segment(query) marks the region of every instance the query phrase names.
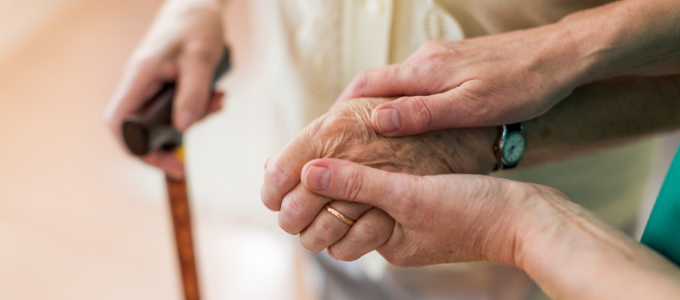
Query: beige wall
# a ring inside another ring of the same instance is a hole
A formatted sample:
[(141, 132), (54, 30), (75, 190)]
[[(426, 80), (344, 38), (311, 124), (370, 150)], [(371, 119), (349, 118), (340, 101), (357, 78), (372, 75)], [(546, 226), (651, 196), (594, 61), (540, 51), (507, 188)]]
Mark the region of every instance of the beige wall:
[[(127, 57), (148, 26), (162, 0), (0, 0), (0, 299), (24, 300), (63, 299), (180, 299), (180, 289), (163, 183), (161, 174), (125, 154), (116, 144), (102, 119), (104, 108), (116, 85)], [(206, 299), (303, 299), (295, 294), (294, 249), (287, 236), (266, 231), (211, 213), (211, 208), (194, 201), (194, 216), (199, 255), (199, 269)]]
[(0, 61), (9, 57), (41, 32), (47, 28), (70, 10), (76, 7), (77, 3), (84, 0), (0, 0), (0, 42)]

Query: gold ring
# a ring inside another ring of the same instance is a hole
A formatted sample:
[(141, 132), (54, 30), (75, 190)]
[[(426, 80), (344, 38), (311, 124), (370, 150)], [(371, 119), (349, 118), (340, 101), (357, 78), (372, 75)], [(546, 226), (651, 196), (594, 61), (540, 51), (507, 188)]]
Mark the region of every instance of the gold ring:
[(338, 211), (334, 209), (327, 204), (325, 204), (324, 207), (326, 210), (337, 218), (345, 223), (350, 226), (353, 226), (355, 223), (356, 222), (348, 218)]

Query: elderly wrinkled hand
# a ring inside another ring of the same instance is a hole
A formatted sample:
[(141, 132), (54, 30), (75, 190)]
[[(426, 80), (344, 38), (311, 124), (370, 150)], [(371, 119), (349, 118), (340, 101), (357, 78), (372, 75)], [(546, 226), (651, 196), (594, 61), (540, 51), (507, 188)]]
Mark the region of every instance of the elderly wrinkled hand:
[[(313, 122), (294, 138), (276, 155), (269, 160), (266, 167), (264, 184), (262, 188), (262, 201), (270, 210), (279, 211), (279, 224), (288, 233), (299, 234), (302, 245), (310, 251), (317, 252), (327, 248), (333, 257), (343, 260), (353, 260), (383, 244), (392, 233), (394, 221), (383, 211), (364, 204), (333, 200), (310, 192), (300, 184), (300, 175), (303, 167), (307, 162), (319, 158), (337, 158), (388, 171), (419, 175), (461, 173), (485, 174), (490, 172), (496, 164), (493, 145), (498, 134), (497, 128), (454, 129), (430, 132), (422, 135), (397, 138), (386, 138), (375, 133), (370, 123), (370, 116), (373, 108), (391, 99), (355, 99), (344, 104)], [(323, 209), (326, 203), (357, 223), (353, 226), (347, 225)]]
[(387, 241), (376, 250), (387, 260), (395, 266), (408, 267), (467, 261), (488, 261), (521, 268), (553, 299), (676, 299), (680, 294), (680, 270), (655, 252), (639, 244), (583, 208), (569, 201), (563, 193), (549, 187), (479, 175), (453, 175), (417, 176), (386, 172), (339, 159), (317, 159), (306, 164), (302, 173), (303, 186), (320, 195), (374, 206), (383, 210), (396, 220), (393, 232)]
[[(183, 131), (202, 118), (221, 109), (224, 93), (220, 92), (211, 93), (210, 88), (211, 79), (224, 49), (221, 10), (221, 5), (213, 1), (171, 1), (166, 4), (157, 17), (154, 24), (129, 61), (122, 79), (108, 106), (105, 118), (112, 132), (123, 146), (121, 126), (125, 117), (142, 107), (166, 82), (177, 81), (178, 87), (177, 94), (173, 104), (173, 124), (178, 130)], [(184, 167), (177, 157), (164, 151), (155, 151), (141, 159), (147, 163), (163, 169), (167, 174), (175, 178), (184, 178)]]

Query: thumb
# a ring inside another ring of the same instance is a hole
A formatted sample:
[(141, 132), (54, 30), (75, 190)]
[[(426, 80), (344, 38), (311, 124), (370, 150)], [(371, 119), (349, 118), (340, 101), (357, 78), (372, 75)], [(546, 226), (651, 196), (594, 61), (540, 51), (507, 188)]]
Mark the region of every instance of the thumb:
[(334, 104), (330, 110), (332, 110), (343, 102), (357, 98), (368, 97), (387, 97), (420, 94), (428, 94), (433, 92), (428, 85), (418, 84), (416, 78), (423, 72), (418, 65), (402, 63), (362, 71), (356, 75)]
[(475, 117), (479, 115), (466, 99), (457, 91), (453, 90), (444, 93), (427, 96), (402, 97), (394, 101), (385, 103), (376, 107), (372, 112), (371, 123), (374, 130), (383, 136), (394, 137), (419, 134), (435, 130), (462, 127), (475, 127), (481, 125), (476, 123)]
[(179, 75), (177, 95), (174, 104), (173, 120), (176, 128), (180, 131), (184, 131), (195, 122), (203, 118), (208, 112), (209, 106), (212, 99), (211, 90), (211, 82), (220, 53), (198, 46), (191, 46), (182, 55), (179, 62), (181, 71)]
[[(350, 201), (363, 203), (380, 208), (397, 220), (401, 218), (408, 209), (401, 208), (413, 207), (410, 202), (418, 201), (415, 197), (426, 194), (426, 191), (419, 191), (421, 177), (398, 173), (387, 172), (348, 161), (337, 159), (317, 159), (307, 163), (302, 171), (302, 182), (307, 189), (313, 192), (333, 199)], [(415, 213), (410, 210), (410, 214)]]
[(516, 117), (507, 117), (516, 115), (509, 107), (504, 109), (504, 103), (499, 103), (491, 97), (479, 97), (470, 92), (476, 90), (477, 82), (469, 81), (458, 87), (443, 93), (424, 96), (403, 97), (391, 102), (385, 103), (376, 107), (372, 112), (371, 123), (374, 130), (381, 135), (389, 137), (395, 137), (420, 134), (429, 131), (452, 128), (464, 128), (492, 126), (515, 122)]

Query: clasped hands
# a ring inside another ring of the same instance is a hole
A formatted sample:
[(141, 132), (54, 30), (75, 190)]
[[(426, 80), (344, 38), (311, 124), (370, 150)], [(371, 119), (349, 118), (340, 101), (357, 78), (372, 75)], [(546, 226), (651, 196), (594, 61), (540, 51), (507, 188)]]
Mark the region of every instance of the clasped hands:
[[(516, 226), (507, 221), (507, 203), (494, 203), (496, 196), (507, 193), (512, 185), (500, 179), (468, 176), (425, 176), (430, 175), (462, 173), (469, 174), (487, 174), (495, 167), (496, 160), (493, 148), (499, 130), (495, 127), (439, 130), (413, 136), (389, 138), (377, 134), (371, 125), (370, 119), (373, 108), (392, 99), (363, 98), (345, 102), (312, 123), (267, 162), (262, 197), (264, 203), (270, 210), (279, 211), (279, 225), (289, 234), (299, 234), (301, 243), (308, 251), (317, 252), (326, 249), (331, 257), (345, 261), (355, 260), (370, 251), (377, 250), (392, 264), (403, 266), (423, 265), (465, 260), (480, 260), (482, 254), (469, 252), (473, 244), (487, 243), (489, 238), (478, 229), (493, 231), (494, 226)], [(324, 209), (326, 203), (357, 223), (350, 227)], [(441, 227), (456, 227), (455, 231), (438, 229)], [(441, 224), (440, 220), (451, 220), (450, 224)], [(455, 251), (459, 257), (453, 258), (450, 251)], [(496, 222), (492, 227), (487, 222)]]
[[(517, 221), (508, 221), (508, 190), (511, 185), (517, 194), (536, 192), (533, 186), (486, 177), (453, 176), (444, 174), (489, 174), (497, 164), (493, 146), (499, 134), (498, 127), (484, 127), (520, 121), (540, 115), (569, 94), (575, 86), (581, 67), (574, 65), (558, 69), (564, 72), (543, 76), (557, 67), (537, 58), (540, 54), (517, 56), (519, 52), (549, 51), (562, 53), (565, 58), (575, 54), (573, 45), (567, 42), (543, 48), (545, 41), (561, 38), (569, 32), (542, 27), (531, 33), (518, 32), (457, 42), (428, 42), (403, 63), (360, 73), (350, 84), (331, 111), (311, 124), (267, 163), (261, 201), (270, 209), (279, 212), (279, 225), (289, 234), (299, 234), (302, 245), (311, 252), (318, 252), (326, 248), (331, 257), (345, 261), (354, 260), (375, 249), (392, 264), (406, 266), (489, 259), (480, 249), (491, 248), (493, 243), (511, 244), (512, 231), (492, 229), (516, 227)], [(323, 208), (327, 204), (356, 222), (351, 228)], [(364, 97), (398, 96), (413, 95), (396, 99)], [(498, 52), (498, 44), (504, 45), (508, 51)], [(521, 81), (535, 82), (529, 85), (517, 85)]]

